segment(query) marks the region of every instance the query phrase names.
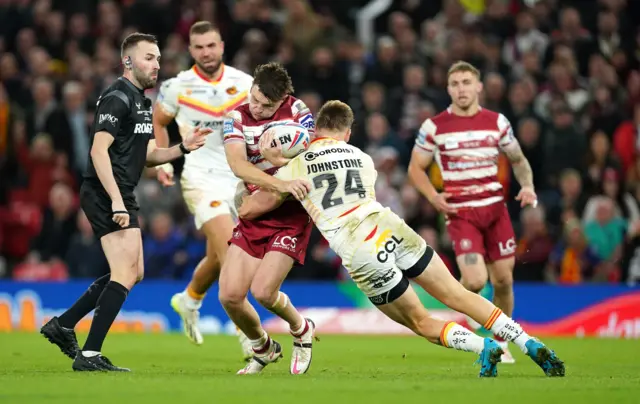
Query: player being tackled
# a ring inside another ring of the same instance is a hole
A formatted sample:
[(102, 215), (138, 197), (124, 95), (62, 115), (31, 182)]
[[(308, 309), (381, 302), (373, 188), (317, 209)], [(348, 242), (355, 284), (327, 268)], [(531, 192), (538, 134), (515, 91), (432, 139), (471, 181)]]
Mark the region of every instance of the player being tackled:
[[(196, 64), (190, 69), (182, 72), (162, 84), (153, 115), (154, 132), (159, 145), (169, 145), (167, 127), (172, 120), (176, 121), (181, 135), (185, 136), (191, 128), (199, 126), (211, 128), (213, 132), (203, 148), (185, 157), (185, 162), (180, 181), (185, 203), (194, 217), (195, 227), (206, 235), (206, 255), (198, 264), (186, 289), (174, 295), (170, 304), (182, 319), (186, 337), (197, 345), (203, 344), (203, 339), (199, 326), (199, 311), (206, 293), (219, 276), (221, 266), (224, 261), (236, 218), (234, 199), (236, 187), (240, 181), (233, 173), (226, 159), (223, 143), (222, 130), (225, 114), (247, 101), (248, 92), (252, 84), (252, 77), (231, 66), (223, 64), (224, 45), (219, 30), (208, 21), (198, 21), (191, 26), (189, 34), (189, 51)], [(172, 166), (168, 164), (158, 168), (158, 180), (167, 187), (173, 184)], [(245, 359), (252, 357), (251, 347), (245, 335), (240, 332), (239, 337)]]
[[(441, 259), (430, 246), (401, 219), (375, 200), (374, 186), (377, 175), (372, 159), (359, 149), (346, 143), (350, 137), (353, 114), (349, 106), (339, 101), (329, 101), (319, 111), (316, 121), (316, 138), (311, 144), (308, 150), (295, 158), (277, 172), (276, 177), (285, 180), (307, 180), (310, 184), (310, 191), (302, 204), (332, 248), (342, 259), (342, 263), (358, 286), (378, 308), (390, 318), (431, 342), (446, 347), (478, 354), (481, 366), (480, 377), (495, 377), (503, 350), (495, 340), (481, 337), (458, 324), (434, 318), (427, 311), (410, 285), (410, 279), (437, 299), (454, 310), (466, 314), (499, 336), (514, 343), (537, 363), (548, 376), (565, 376), (564, 364), (551, 349), (525, 332), (522, 327), (488, 300), (464, 288), (450, 273)], [(261, 191), (245, 198), (239, 210), (240, 218), (254, 219), (280, 205), (289, 195), (271, 191)]]

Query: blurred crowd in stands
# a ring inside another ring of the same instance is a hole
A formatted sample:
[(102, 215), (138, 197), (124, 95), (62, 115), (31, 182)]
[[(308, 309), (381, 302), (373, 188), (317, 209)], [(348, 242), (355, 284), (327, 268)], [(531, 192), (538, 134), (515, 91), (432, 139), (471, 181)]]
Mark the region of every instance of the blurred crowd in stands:
[[(119, 45), (125, 35), (137, 30), (158, 35), (162, 53), (160, 82), (192, 66), (187, 50), (189, 25), (198, 20), (211, 20), (220, 28), (225, 44), (225, 62), (250, 73), (256, 65), (275, 59), (288, 67), (297, 93), (315, 113), (326, 99), (339, 99), (350, 103), (357, 116), (352, 142), (372, 156), (380, 173), (377, 188), (378, 199), (399, 214), (434, 247), (443, 254), (453, 273), (457, 273), (443, 219), (407, 182), (406, 169), (419, 124), (449, 106), (445, 76), (450, 63), (466, 59), (482, 70), (484, 86), (481, 105), (503, 113), (511, 122), (534, 171), (535, 184), (540, 200), (539, 208), (522, 210), (513, 199), (519, 190), (507, 160), (500, 158), (499, 176), (518, 236), (515, 280), (559, 282), (635, 282), (640, 279), (640, 4), (631, 0), (396, 0), (374, 21), (372, 37), (358, 37), (354, 18), (368, 0), (0, 0), (0, 277), (39, 280), (96, 277), (108, 271), (107, 263), (83, 213), (79, 211), (77, 194), (90, 147), (89, 133), (98, 94), (121, 73)], [(144, 235), (146, 278), (187, 278), (204, 253), (205, 245), (183, 203), (178, 186), (162, 188), (149, 169), (137, 189)], [(306, 266), (294, 269), (291, 279), (343, 279), (340, 262), (315, 231)], [(429, 171), (433, 182), (441, 186), (439, 171), (434, 165)], [(180, 138), (174, 126), (170, 132), (174, 143)]]

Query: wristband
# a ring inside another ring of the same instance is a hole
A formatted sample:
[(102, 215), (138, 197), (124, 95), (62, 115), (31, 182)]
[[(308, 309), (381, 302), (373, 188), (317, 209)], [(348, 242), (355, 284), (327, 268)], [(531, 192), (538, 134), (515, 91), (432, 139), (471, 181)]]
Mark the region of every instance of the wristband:
[(185, 154), (185, 155), (190, 153), (191, 152), (187, 149), (186, 148), (183, 143), (180, 143), (179, 146), (180, 149), (183, 154)]

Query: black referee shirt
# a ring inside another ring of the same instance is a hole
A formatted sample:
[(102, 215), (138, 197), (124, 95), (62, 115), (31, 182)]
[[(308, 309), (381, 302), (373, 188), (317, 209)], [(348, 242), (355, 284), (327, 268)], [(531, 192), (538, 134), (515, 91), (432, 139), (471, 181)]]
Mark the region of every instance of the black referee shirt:
[[(153, 138), (152, 113), (152, 102), (144, 96), (144, 92), (136, 87), (124, 77), (120, 77), (100, 95), (97, 105), (91, 136), (91, 145), (96, 132), (104, 131), (114, 136), (114, 141), (108, 150), (116, 183), (121, 191), (132, 191), (138, 183), (145, 166), (148, 142)], [(89, 155), (89, 162), (83, 178), (93, 181), (99, 181), (91, 156)]]

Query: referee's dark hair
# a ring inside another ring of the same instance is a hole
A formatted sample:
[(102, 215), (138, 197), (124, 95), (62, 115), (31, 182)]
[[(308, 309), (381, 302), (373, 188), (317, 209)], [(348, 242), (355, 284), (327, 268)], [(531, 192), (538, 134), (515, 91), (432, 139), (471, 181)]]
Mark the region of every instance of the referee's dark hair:
[(121, 56), (124, 57), (127, 50), (135, 46), (141, 42), (147, 42), (155, 44), (158, 44), (158, 40), (154, 35), (135, 32), (126, 37), (123, 41), (121, 47)]

